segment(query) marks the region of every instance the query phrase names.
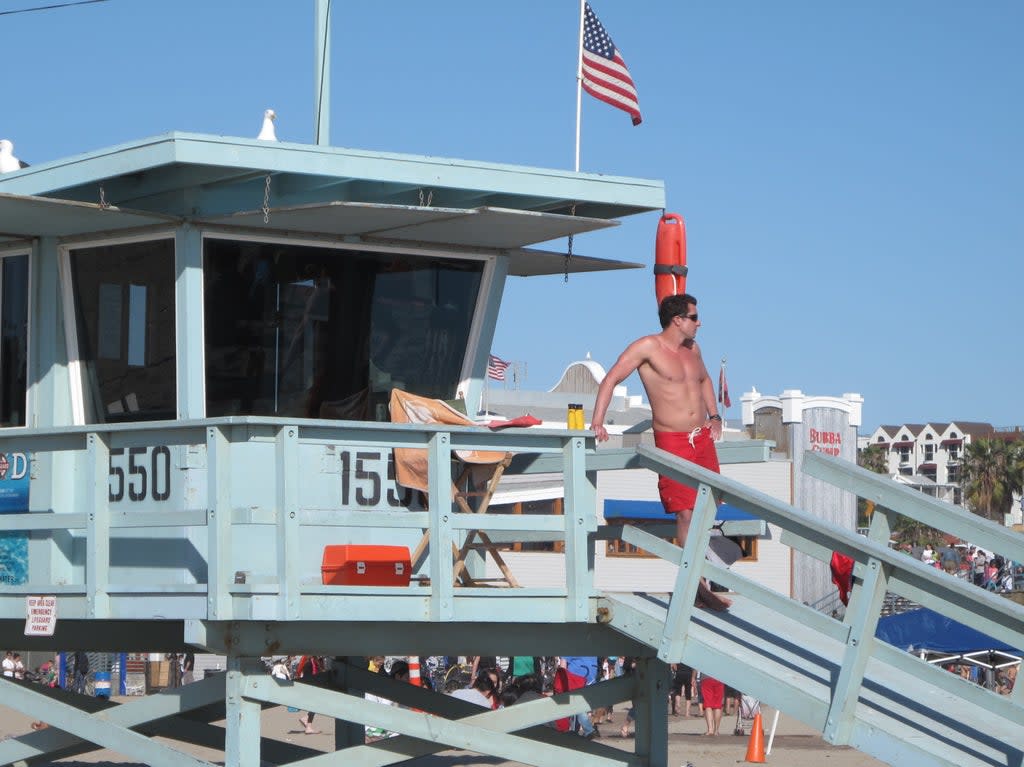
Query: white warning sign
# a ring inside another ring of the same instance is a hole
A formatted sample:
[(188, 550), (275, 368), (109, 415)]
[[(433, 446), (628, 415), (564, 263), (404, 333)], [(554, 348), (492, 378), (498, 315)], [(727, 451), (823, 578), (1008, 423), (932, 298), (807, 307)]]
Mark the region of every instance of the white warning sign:
[(55, 595), (45, 595), (43, 596), (26, 596), (26, 621), (24, 633), (27, 636), (53, 636), (57, 620), (57, 599)]

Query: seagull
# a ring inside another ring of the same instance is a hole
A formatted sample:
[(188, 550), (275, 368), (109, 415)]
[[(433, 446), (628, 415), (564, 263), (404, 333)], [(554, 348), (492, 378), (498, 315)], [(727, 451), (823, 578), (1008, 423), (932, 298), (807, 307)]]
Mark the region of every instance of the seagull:
[(264, 117), (261, 130), (257, 137), (258, 140), (273, 141), (278, 141), (275, 131), (274, 122), (276, 118), (276, 114), (273, 109), (267, 109), (264, 113)]
[(28, 167), (28, 164), (21, 161), (13, 155), (13, 143), (9, 140), (3, 138), (0, 142), (0, 173), (5, 173), (19, 170)]

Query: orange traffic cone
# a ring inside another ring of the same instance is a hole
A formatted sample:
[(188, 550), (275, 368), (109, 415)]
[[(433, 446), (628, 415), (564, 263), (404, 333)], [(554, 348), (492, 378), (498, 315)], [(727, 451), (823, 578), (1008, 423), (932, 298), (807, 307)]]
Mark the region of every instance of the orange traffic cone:
[(765, 757), (764, 738), (761, 715), (759, 711), (755, 716), (752, 726), (745, 761), (749, 763), (765, 763)]

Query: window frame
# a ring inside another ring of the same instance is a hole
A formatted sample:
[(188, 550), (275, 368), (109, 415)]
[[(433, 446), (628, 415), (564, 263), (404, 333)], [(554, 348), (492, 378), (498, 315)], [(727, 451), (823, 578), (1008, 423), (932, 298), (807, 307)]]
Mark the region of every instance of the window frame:
[(174, 275), (174, 315), (173, 324), (175, 336), (175, 410), (180, 412), (181, 400), (179, 371), (182, 363), (177, 354), (180, 345), (178, 337), (178, 300), (179, 257), (175, 228), (148, 231), (124, 236), (100, 238), (75, 238), (61, 242), (58, 249), (58, 261), (60, 289), (66, 348), (73, 425), (92, 425), (86, 418), (86, 395), (85, 366), (82, 361), (70, 257), (73, 250), (171, 240), (173, 247)]
[[(658, 559), (658, 556), (626, 542), (620, 539), (615, 539), (606, 541), (605, 554), (606, 558), (636, 559)], [(738, 544), (745, 554), (736, 562), (746, 562), (750, 563), (759, 561), (759, 545), (760, 535), (729, 535), (725, 537)], [(604, 524), (612, 526), (629, 525), (642, 529), (646, 527), (662, 526), (673, 521), (669, 519), (662, 520), (646, 519), (639, 519), (628, 517), (612, 517), (605, 520)], [(662, 538), (679, 547), (677, 536)]]
[[(8, 431), (18, 429), (27, 429), (32, 420), (33, 388), (30, 372), (33, 368), (33, 343), (34, 291), (35, 269), (38, 262), (37, 256), (38, 246), (31, 245), (22, 242), (0, 246), (0, 261), (9, 257), (26, 256), (27, 262), (26, 338), (25, 336), (26, 352), (25, 357), (26, 375), (25, 398), (23, 407), (24, 423), (19, 425), (0, 426), (0, 430)], [(2, 299), (2, 269), (0, 269), (0, 299)]]
[(333, 250), (354, 251), (483, 262), (479, 287), (474, 304), (467, 336), (466, 350), (456, 387), (470, 402), (473, 365), (480, 352), (483, 334), (488, 322), (488, 312), (497, 310), (488, 308), (486, 297), (493, 293), (496, 281), (500, 281), (497, 267), (498, 259), (496, 255), (469, 249), (431, 247), (427, 246), (382, 244), (361, 241), (356, 242), (342, 241), (334, 237), (309, 234), (292, 235), (282, 232), (258, 232), (211, 226), (202, 228), (200, 239), (200, 265), (203, 289), (199, 320), (203, 329), (201, 366), (203, 414), (207, 418), (205, 312), (205, 242), (210, 239), (273, 245), (288, 245)]

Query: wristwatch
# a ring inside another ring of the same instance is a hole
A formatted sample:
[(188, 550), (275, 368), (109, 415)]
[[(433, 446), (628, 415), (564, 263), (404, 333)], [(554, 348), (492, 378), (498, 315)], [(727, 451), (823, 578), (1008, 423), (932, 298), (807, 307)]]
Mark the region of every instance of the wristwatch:
[(720, 415), (718, 414), (713, 414), (708, 417), (708, 420), (715, 420), (720, 421), (722, 420)]

